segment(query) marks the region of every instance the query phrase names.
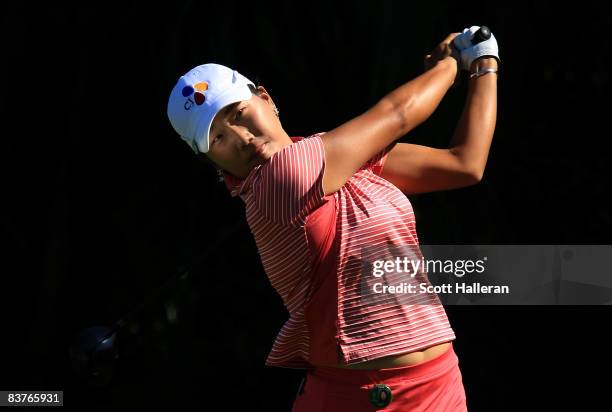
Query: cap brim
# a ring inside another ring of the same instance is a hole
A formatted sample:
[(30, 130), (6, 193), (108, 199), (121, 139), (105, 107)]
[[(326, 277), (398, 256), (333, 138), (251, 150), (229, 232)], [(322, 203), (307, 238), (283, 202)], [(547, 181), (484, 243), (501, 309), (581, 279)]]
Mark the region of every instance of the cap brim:
[(209, 134), (211, 126), (215, 116), (220, 110), (229, 105), (241, 101), (248, 100), (252, 97), (252, 93), (248, 86), (245, 84), (231, 89), (216, 98), (212, 108), (210, 110), (206, 110), (206, 114), (201, 119), (196, 128), (194, 143), (200, 152), (206, 153), (209, 149)]

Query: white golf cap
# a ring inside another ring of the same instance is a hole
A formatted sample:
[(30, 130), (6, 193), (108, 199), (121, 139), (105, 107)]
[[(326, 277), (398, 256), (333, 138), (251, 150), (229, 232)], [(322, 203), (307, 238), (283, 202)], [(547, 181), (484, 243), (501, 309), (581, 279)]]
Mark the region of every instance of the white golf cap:
[(236, 71), (222, 65), (214, 63), (209, 63), (195, 67), (180, 78), (172, 90), (168, 101), (167, 114), (174, 129), (190, 146), (196, 153), (201, 152), (206, 153), (209, 149), (209, 133), (212, 122), (216, 114), (227, 105), (252, 98), (252, 93), (248, 86), (250, 84), (255, 87), (254, 83)]

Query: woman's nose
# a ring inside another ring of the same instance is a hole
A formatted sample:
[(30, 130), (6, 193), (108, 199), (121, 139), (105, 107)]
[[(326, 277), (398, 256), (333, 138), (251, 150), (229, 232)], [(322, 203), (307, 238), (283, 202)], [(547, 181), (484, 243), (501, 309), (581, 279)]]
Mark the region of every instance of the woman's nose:
[(250, 133), (244, 128), (237, 126), (231, 125), (230, 127), (234, 134), (238, 137), (238, 142), (239, 142), (241, 149), (251, 143), (252, 138), (253, 140), (253, 135)]

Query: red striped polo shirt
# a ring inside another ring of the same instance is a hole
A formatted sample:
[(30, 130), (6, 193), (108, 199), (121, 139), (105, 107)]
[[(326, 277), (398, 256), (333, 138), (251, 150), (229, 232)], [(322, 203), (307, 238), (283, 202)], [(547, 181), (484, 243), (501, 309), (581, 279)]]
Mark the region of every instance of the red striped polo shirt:
[[(325, 196), (322, 183), (325, 166), (325, 155), (321, 132), (307, 137), (291, 137), (293, 144), (284, 147), (263, 164), (255, 167), (245, 179), (238, 179), (226, 173), (226, 184), (233, 196), (240, 196), (245, 203), (247, 220), (269, 281), (281, 297), (289, 313), (289, 318), (280, 330), (266, 361), (266, 365), (293, 368), (309, 368), (317, 364), (354, 363), (418, 350), (455, 339), (444, 308), (435, 294), (416, 294), (400, 296), (396, 294), (377, 294), (371, 286), (376, 280), (371, 271), (373, 259), (392, 260), (397, 256), (397, 248), (408, 247), (420, 254), (413, 210), (408, 198), (395, 186), (380, 176), (388, 152), (395, 144), (390, 145), (367, 162), (335, 193)], [(421, 270), (411, 281), (429, 283), (425, 271)]]

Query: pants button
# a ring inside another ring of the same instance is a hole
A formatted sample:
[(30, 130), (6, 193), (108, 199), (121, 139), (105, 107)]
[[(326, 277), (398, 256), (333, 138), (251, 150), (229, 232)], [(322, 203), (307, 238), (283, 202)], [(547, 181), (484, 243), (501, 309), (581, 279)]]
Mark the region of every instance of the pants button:
[(376, 407), (385, 407), (391, 403), (392, 399), (392, 393), (390, 387), (384, 384), (376, 384), (370, 389), (369, 394), (369, 399), (372, 405)]

